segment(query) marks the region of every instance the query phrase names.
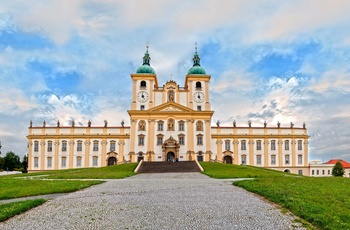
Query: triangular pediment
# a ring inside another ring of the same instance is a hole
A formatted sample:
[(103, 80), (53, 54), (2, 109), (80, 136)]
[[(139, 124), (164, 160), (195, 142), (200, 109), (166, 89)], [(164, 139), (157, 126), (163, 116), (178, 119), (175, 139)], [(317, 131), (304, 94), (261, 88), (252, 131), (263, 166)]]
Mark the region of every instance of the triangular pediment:
[(162, 104), (153, 108), (149, 109), (149, 112), (195, 112), (194, 110), (187, 107), (174, 102), (168, 102), (163, 104)]

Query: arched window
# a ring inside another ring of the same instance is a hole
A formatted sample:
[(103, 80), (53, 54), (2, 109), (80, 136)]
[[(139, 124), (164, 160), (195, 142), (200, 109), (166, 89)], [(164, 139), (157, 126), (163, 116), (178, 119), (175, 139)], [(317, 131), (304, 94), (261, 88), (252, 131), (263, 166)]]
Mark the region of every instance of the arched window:
[(202, 87), (201, 82), (196, 82), (196, 89), (201, 89)]
[(146, 81), (141, 81), (140, 83), (140, 87), (143, 88), (147, 87), (146, 86)]

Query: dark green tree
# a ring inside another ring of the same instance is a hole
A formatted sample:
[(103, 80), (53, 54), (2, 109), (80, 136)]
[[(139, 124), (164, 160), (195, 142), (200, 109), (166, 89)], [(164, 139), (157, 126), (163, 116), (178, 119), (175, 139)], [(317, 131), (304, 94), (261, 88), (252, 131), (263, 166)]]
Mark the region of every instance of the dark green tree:
[(11, 151), (7, 152), (5, 157), (4, 158), (4, 170), (13, 171), (14, 168), (21, 168), (22, 166), (20, 159), (20, 157)]
[(25, 155), (24, 154), (22, 162), (23, 171), (21, 172), (26, 173), (27, 173), (28, 161), (28, 157), (29, 156)]
[(2, 157), (0, 157), (0, 171), (4, 169), (4, 158)]
[(335, 177), (343, 177), (343, 176), (345, 172), (345, 171), (340, 161), (338, 161), (334, 166), (332, 170), (332, 175)]

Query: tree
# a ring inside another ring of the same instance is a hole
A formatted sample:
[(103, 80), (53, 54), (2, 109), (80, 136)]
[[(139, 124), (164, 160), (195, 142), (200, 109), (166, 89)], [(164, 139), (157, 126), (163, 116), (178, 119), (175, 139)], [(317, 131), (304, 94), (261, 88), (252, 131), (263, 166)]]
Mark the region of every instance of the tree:
[(338, 161), (334, 166), (332, 170), (332, 175), (335, 177), (343, 177), (343, 176), (345, 172), (345, 171), (340, 161)]
[(20, 157), (11, 151), (7, 152), (5, 157), (4, 158), (4, 170), (13, 171), (14, 168), (20, 168), (22, 167), (20, 159)]
[(23, 171), (21, 172), (26, 173), (27, 173), (28, 161), (28, 157), (29, 156), (25, 155), (24, 154), (22, 162)]
[(0, 157), (0, 170), (1, 172), (4, 168), (4, 158), (2, 157)]

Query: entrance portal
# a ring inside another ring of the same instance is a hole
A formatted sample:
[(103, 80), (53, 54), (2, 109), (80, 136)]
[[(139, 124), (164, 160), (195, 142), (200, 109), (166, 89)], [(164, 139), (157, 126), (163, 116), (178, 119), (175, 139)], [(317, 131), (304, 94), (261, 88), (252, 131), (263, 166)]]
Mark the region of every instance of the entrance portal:
[(108, 160), (108, 166), (115, 165), (117, 161), (118, 160), (114, 157), (109, 157)]
[(225, 155), (223, 162), (227, 164), (232, 164), (232, 157), (227, 155), (226, 157)]
[(168, 152), (167, 155), (167, 161), (173, 161), (175, 158), (175, 153), (173, 152)]

